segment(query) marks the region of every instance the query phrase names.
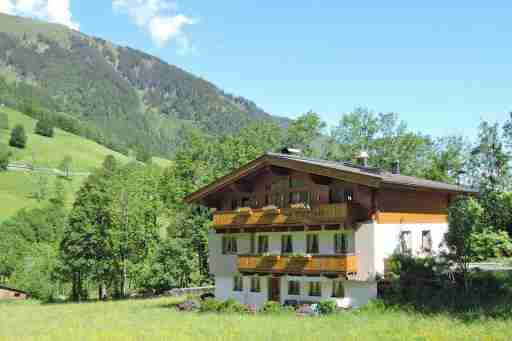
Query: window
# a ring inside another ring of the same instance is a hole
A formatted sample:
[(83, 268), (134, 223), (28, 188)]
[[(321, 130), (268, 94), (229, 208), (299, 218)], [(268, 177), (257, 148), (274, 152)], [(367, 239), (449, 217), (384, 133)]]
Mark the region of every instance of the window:
[(349, 190), (345, 190), (344, 193), (344, 202), (349, 202), (353, 201), (354, 196), (353, 191)]
[(251, 202), (250, 198), (245, 197), (243, 198), (242, 198), (241, 202), (241, 206), (244, 207), (250, 207), (250, 202)]
[(231, 202), (231, 209), (233, 210), (237, 210), (239, 206), (239, 203), (237, 199), (233, 199)]
[(258, 276), (254, 276), (252, 277), (251, 278), (251, 292), (256, 293), (257, 293), (261, 292), (260, 281), (260, 277)]
[(319, 282), (312, 282), (310, 283), (309, 284), (309, 296), (314, 297), (321, 297), (322, 293), (321, 292), (321, 283)]
[(332, 297), (335, 298), (344, 298), (345, 296), (345, 289), (342, 281), (333, 281), (333, 288)]
[(279, 207), (284, 207), (285, 205), (285, 197), (283, 194), (275, 193), (271, 195), (271, 204), (276, 206)]
[(290, 192), (289, 195), (289, 203), (292, 204), (304, 203), (305, 205), (309, 206), (311, 202), (311, 196), (310, 192)]
[(353, 246), (354, 238), (353, 233), (343, 232), (345, 233), (336, 233), (334, 236), (334, 252), (338, 254), (344, 254), (348, 253), (353, 252)]
[(431, 253), (432, 251), (432, 238), (431, 231), (429, 230), (424, 230), (426, 231), (422, 231), (422, 250), (427, 253)]
[(412, 255), (412, 236), (411, 231), (402, 231), (400, 235), (400, 250), (402, 254), (411, 255)]
[(281, 240), (281, 253), (285, 254), (288, 253), (293, 253), (293, 240), (291, 235), (282, 235)]
[(233, 236), (224, 236), (222, 239), (222, 248), (223, 254), (236, 254), (237, 252), (237, 238)]
[(239, 292), (243, 291), (243, 277), (241, 276), (235, 276), (234, 279), (233, 291)]
[(319, 253), (319, 249), (318, 234), (311, 234), (307, 235), (307, 253), (310, 254), (315, 254)]
[(306, 185), (304, 181), (304, 180), (291, 177), (290, 176), (289, 187), (292, 188), (304, 188)]
[(258, 253), (260, 254), (267, 253), (269, 250), (269, 238), (270, 237), (261, 235), (262, 236), (258, 236)]
[(288, 284), (288, 295), (293, 296), (299, 296), (300, 294), (300, 282), (298, 281), (289, 281)]

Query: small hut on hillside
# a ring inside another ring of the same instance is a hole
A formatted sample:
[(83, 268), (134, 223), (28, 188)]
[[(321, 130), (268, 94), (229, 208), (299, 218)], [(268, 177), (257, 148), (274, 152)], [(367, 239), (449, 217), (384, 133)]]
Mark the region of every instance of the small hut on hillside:
[(21, 290), (15, 289), (0, 285), (0, 300), (12, 299), (19, 300), (25, 300), (29, 298), (29, 294), (28, 293)]

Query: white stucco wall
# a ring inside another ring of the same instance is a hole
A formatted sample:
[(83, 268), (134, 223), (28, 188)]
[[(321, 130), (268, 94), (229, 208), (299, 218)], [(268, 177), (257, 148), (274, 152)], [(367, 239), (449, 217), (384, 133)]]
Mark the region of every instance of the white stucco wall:
[(268, 277), (260, 277), (260, 287), (261, 289), (259, 293), (255, 293), (251, 292), (251, 277), (247, 276), (243, 277), (243, 291), (239, 292), (233, 290), (234, 281), (233, 276), (216, 276), (215, 281), (215, 294), (216, 298), (223, 301), (232, 298), (244, 304), (251, 305), (255, 305), (259, 307), (263, 306), (268, 299)]
[[(268, 281), (269, 277), (261, 277), (261, 293), (252, 293), (250, 290), (250, 276), (244, 278), (244, 289), (240, 292), (233, 291), (233, 277), (215, 277), (216, 284), (215, 295), (217, 299), (224, 301), (231, 298), (236, 300), (244, 304), (253, 305), (258, 307), (262, 307), (268, 299)], [(290, 278), (284, 275), (280, 280), (281, 303), (284, 304), (287, 300), (291, 300), (311, 302), (319, 302), (326, 299), (331, 299), (333, 280), (321, 277), (315, 278), (308, 277), (301, 281), (301, 294), (296, 296), (294, 295), (288, 295), (288, 280), (298, 280), (296, 277)], [(354, 308), (362, 306), (366, 304), (371, 300), (377, 298), (377, 284), (373, 282), (344, 281), (345, 293), (345, 298), (349, 299)], [(308, 285), (308, 281), (320, 281), (322, 289), (322, 297), (313, 297), (308, 295), (309, 290)]]
[(411, 231), (412, 237), (412, 251), (414, 256), (422, 256), (421, 248), (422, 244), (422, 231), (430, 230), (432, 238), (432, 249), (433, 253), (437, 253), (442, 249), (441, 245), (448, 230), (448, 224), (378, 224), (374, 223), (375, 248), (374, 246), (375, 253), (374, 256), (375, 268), (376, 272), (382, 274), (384, 273), (384, 260), (400, 250), (400, 234), (404, 231)]
[(360, 224), (357, 227), (355, 235), (355, 247), (358, 263), (358, 279), (365, 280), (374, 278), (375, 270), (375, 223), (371, 222)]

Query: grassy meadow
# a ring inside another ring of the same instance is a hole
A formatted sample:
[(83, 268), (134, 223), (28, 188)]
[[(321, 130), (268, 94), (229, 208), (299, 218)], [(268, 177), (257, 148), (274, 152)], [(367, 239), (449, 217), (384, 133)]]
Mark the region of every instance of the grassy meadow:
[(368, 309), (357, 312), (343, 313), (327, 317), (298, 317), (291, 313), (279, 315), (241, 315), (186, 313), (177, 312), (173, 307), (177, 299), (169, 298), (74, 304), (42, 304), (35, 302), (0, 302), (0, 341), (21, 340), (83, 341), (106, 340), (112, 341), (119, 340), (127, 341), (134, 340), (244, 340), (248, 341), (275, 340), (380, 340), (508, 340), (512, 338), (512, 320), (480, 320), (465, 322), (443, 315), (428, 316), (398, 311), (383, 311)]
[[(73, 158), (72, 169), (78, 171), (89, 171), (101, 165), (104, 159), (108, 155), (113, 155), (121, 162), (129, 161), (127, 157), (98, 144), (95, 142), (56, 128), (55, 133), (53, 138), (49, 138), (38, 135), (34, 133), (34, 128), (37, 121), (17, 111), (7, 108), (0, 109), (8, 114), (9, 123), (10, 129), (17, 124), (23, 124), (28, 137), (26, 149), (9, 148), (13, 154), (12, 161), (16, 161), (28, 163), (33, 163), (37, 166), (46, 167), (57, 167), (61, 162), (65, 155), (69, 155)], [(0, 142), (7, 144), (10, 136), (10, 131), (4, 130), (0, 132)]]
[[(79, 172), (88, 172), (100, 166), (107, 155), (114, 155), (119, 162), (129, 162), (129, 158), (92, 141), (56, 128), (53, 139), (34, 134), (36, 121), (30, 117), (10, 108), (2, 107), (0, 110), (8, 114), (10, 128), (17, 124), (23, 124), (28, 137), (26, 149), (20, 149), (9, 147), (12, 154), (11, 161), (33, 164), (37, 167), (45, 167), (54, 168), (58, 167), (65, 155), (70, 155), (72, 159), (72, 170)], [(37, 200), (33, 198), (34, 187), (37, 182), (37, 174), (25, 172), (0, 172), (0, 223), (8, 218), (21, 208), (38, 206)], [(72, 202), (74, 194), (86, 178), (82, 175), (78, 175), (68, 181), (64, 181), (67, 190), (69, 202)], [(10, 130), (0, 130), (0, 143), (7, 144), (10, 137)], [(153, 158), (154, 163), (162, 167), (170, 166), (171, 161), (160, 158)], [(48, 177), (49, 189), (51, 190), (56, 177), (52, 175)]]

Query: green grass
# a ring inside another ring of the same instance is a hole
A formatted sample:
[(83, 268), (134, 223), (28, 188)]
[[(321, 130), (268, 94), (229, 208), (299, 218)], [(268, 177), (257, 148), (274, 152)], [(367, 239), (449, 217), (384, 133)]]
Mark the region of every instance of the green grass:
[[(8, 114), (10, 128), (17, 124), (22, 124), (26, 130), (28, 138), (26, 149), (10, 148), (13, 154), (12, 160), (22, 162), (33, 163), (37, 166), (44, 166), (57, 167), (63, 159), (65, 155), (70, 155), (73, 160), (72, 169), (80, 171), (89, 171), (100, 166), (104, 159), (108, 155), (114, 155), (121, 162), (128, 162), (128, 157), (113, 151), (90, 140), (66, 132), (59, 129), (55, 129), (55, 133), (53, 138), (49, 138), (38, 135), (34, 133), (34, 128), (37, 121), (30, 117), (8, 108), (1, 108), (0, 110)], [(0, 143), (7, 144), (10, 136), (10, 131), (1, 130), (0, 133)]]
[[(44, 137), (33, 133), (36, 121), (30, 117), (19, 112), (8, 108), (0, 108), (0, 110), (8, 114), (10, 128), (17, 124), (23, 124), (28, 136), (28, 141), (25, 149), (9, 148), (13, 154), (11, 161), (15, 161), (33, 164), (37, 167), (47, 167), (54, 168), (58, 167), (65, 155), (70, 155), (73, 159), (72, 170), (80, 172), (88, 172), (100, 166), (107, 155), (114, 155), (119, 162), (124, 163), (129, 161), (128, 157), (113, 151), (90, 140), (66, 132), (56, 128), (54, 138)], [(21, 208), (30, 207), (37, 207), (38, 203), (32, 196), (38, 176), (27, 172), (0, 172), (0, 224)], [(70, 204), (74, 194), (84, 180), (86, 176), (74, 176), (71, 181), (64, 181), (67, 188), (68, 197)], [(10, 137), (10, 130), (0, 130), (0, 143), (7, 144)], [(48, 176), (49, 188), (52, 189), (56, 176)], [(157, 158), (156, 162), (162, 166), (171, 161)]]
[[(21, 172), (0, 172), (0, 204), (0, 224), (21, 209), (27, 207), (35, 208), (39, 205), (37, 200), (33, 196), (33, 194), (37, 179), (35, 173)], [(75, 193), (86, 178), (82, 176), (77, 176), (68, 181), (63, 181), (67, 195), (68, 203), (70, 206)], [(56, 176), (48, 176), (48, 185), (50, 192), (53, 190)]]
[(305, 340), (309, 341), (322, 340), (502, 340), (511, 339), (512, 320), (480, 320), (472, 322), (463, 322), (443, 315), (435, 316), (423, 316), (415, 313), (370, 311), (344, 313), (328, 317), (313, 317), (301, 318), (292, 314), (243, 316), (218, 314), (179, 313), (169, 306), (176, 301), (170, 298), (124, 301), (120, 302), (44, 305), (33, 302), (0, 303), (0, 341), (9, 340), (85, 340), (89, 341), (98, 340), (178, 340), (182, 341), (195, 340)]

